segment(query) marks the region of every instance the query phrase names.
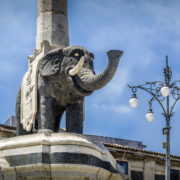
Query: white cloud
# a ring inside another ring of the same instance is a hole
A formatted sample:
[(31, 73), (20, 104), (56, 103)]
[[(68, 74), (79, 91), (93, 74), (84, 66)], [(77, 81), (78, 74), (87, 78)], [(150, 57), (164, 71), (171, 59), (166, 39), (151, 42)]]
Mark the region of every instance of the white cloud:
[(124, 113), (131, 113), (133, 112), (131, 108), (128, 106), (122, 104), (118, 104), (114, 105), (110, 104), (106, 105), (107, 104), (93, 104), (93, 107), (97, 109), (109, 112), (111, 111), (111, 112), (119, 114)]
[[(138, 1), (136, 3), (123, 1), (105, 1), (103, 5), (100, 1), (83, 1), (81, 7), (87, 14), (91, 13), (91, 16), (86, 16), (86, 22), (87, 26), (84, 27), (84, 23), (79, 24), (78, 26), (82, 27), (82, 31), (85, 32), (84, 35), (85, 41), (87, 41), (90, 48), (94, 51), (101, 51), (103, 52), (110, 48), (123, 49), (125, 52), (126, 59), (131, 60), (131, 62), (126, 66), (135, 66), (135, 63), (142, 67), (147, 67), (150, 63), (154, 63), (158, 60), (162, 58), (156, 50), (158, 46), (163, 50), (165, 45), (170, 48), (174, 48), (177, 50), (179, 49), (180, 33), (180, 23), (179, 19), (180, 15), (179, 8), (179, 4), (178, 0), (173, 3), (165, 3), (162, 1), (157, 2), (157, 1)], [(176, 38), (171, 38), (176, 34)]]
[(96, 108), (106, 111), (111, 111), (114, 113), (120, 114), (123, 113), (131, 113), (132, 111), (130, 107), (126, 105), (122, 104), (119, 104), (119, 100), (120, 98), (123, 94), (124, 89), (126, 89), (129, 76), (128, 70), (127, 70), (123, 68), (119, 68), (114, 78), (109, 83), (106, 87), (92, 97), (93, 107)]
[(128, 81), (129, 81), (129, 71), (127, 69), (123, 68), (119, 68), (116, 73), (112, 80), (101, 90), (100, 95), (99, 94), (95, 95), (94, 100), (95, 98), (96, 103), (100, 103), (104, 101), (107, 101), (113, 103), (117, 102), (118, 98), (122, 96), (124, 89), (126, 89)]
[(119, 114), (124, 113), (132, 113), (132, 111), (133, 113), (132, 108), (129, 107), (129, 106), (121, 104), (117, 104), (117, 105), (112, 106), (111, 109), (113, 111), (116, 113), (121, 113)]

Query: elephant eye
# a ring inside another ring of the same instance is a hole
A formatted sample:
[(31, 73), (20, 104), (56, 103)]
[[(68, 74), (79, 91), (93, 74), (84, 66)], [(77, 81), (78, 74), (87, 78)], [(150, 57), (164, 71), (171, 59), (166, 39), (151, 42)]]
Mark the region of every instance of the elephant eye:
[(74, 53), (75, 58), (76, 57), (79, 57), (79, 53)]
[(71, 52), (70, 56), (71, 56), (77, 59), (77, 60), (81, 59), (79, 58), (82, 57), (84, 53), (81, 51), (77, 49), (75, 50), (72, 52)]
[(91, 60), (94, 60), (94, 56), (91, 52), (90, 56)]

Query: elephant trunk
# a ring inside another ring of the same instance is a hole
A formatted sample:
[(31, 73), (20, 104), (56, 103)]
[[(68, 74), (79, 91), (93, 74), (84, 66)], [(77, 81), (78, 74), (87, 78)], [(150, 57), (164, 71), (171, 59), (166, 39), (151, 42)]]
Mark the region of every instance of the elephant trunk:
[(95, 75), (92, 70), (86, 68), (82, 68), (80, 72), (79, 72), (77, 76), (75, 76), (76, 81), (80, 87), (86, 90), (91, 91), (99, 89), (103, 87), (111, 80), (115, 73), (117, 69), (119, 62), (121, 55), (122, 57), (123, 51), (117, 50), (111, 50), (107, 52), (108, 57), (109, 61), (109, 62), (106, 68), (103, 72), (98, 75)]

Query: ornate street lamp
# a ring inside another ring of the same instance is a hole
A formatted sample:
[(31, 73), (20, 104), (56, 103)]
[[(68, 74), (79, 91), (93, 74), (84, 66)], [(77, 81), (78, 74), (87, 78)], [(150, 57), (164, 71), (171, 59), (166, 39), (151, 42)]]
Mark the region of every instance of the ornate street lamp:
[[(146, 119), (150, 122), (154, 119), (154, 115), (152, 109), (152, 104), (155, 99), (158, 102), (161, 107), (163, 111), (162, 115), (163, 114), (166, 120), (166, 126), (163, 130), (163, 134), (166, 135), (166, 142), (163, 143), (163, 148), (167, 149), (166, 150), (166, 180), (170, 180), (170, 128), (171, 130), (170, 124), (170, 120), (171, 118), (174, 114), (173, 110), (175, 105), (180, 98), (180, 80), (172, 82), (171, 84), (171, 80), (172, 74), (171, 69), (168, 65), (168, 56), (166, 56), (166, 66), (164, 69), (164, 82), (157, 81), (151, 82), (145, 82), (145, 84), (134, 86), (128, 85), (128, 86), (132, 91), (132, 97), (129, 102), (131, 106), (131, 107), (135, 108), (138, 104), (138, 100), (136, 95), (137, 89), (141, 89), (149, 93), (152, 97), (149, 101), (149, 110), (147, 114), (146, 115)], [(169, 101), (170, 95), (174, 100), (172, 106), (170, 106)]]

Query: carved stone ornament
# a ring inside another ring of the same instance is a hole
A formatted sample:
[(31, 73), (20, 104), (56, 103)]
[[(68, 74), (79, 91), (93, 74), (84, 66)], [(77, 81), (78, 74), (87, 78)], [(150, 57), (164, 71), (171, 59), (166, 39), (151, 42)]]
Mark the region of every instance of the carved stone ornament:
[(41, 45), (41, 49), (37, 51), (35, 48), (34, 55), (28, 57), (29, 65), (28, 71), (25, 74), (22, 81), (21, 88), (21, 123), (26, 131), (30, 131), (35, 120), (37, 111), (37, 79), (38, 67), (38, 63), (42, 58), (44, 55), (48, 53), (50, 49), (51, 49), (49, 44), (47, 41), (43, 41)]

